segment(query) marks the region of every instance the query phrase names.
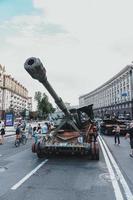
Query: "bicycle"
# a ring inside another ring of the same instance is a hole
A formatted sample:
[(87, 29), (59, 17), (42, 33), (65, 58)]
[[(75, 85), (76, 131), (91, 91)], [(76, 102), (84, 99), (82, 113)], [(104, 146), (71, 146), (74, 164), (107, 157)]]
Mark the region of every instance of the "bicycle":
[(25, 134), (22, 134), (21, 137), (15, 140), (15, 146), (17, 147), (21, 146), (20, 145), (21, 142), (24, 146), (27, 142), (27, 138)]

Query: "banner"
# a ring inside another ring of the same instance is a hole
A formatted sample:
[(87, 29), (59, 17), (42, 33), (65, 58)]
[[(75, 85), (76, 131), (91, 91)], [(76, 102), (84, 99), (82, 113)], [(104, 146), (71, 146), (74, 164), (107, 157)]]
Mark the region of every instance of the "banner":
[(14, 124), (14, 114), (12, 113), (5, 113), (5, 126), (13, 126)]

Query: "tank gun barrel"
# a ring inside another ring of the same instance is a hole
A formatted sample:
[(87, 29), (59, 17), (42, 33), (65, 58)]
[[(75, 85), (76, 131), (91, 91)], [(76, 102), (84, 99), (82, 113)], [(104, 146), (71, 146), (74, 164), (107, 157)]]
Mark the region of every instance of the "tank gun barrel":
[(29, 74), (30, 74), (32, 78), (36, 79), (44, 85), (44, 86), (48, 91), (53, 98), (54, 98), (55, 102), (58, 106), (63, 112), (66, 116), (70, 116), (71, 115), (70, 112), (69, 112), (61, 98), (59, 97), (58, 96), (50, 84), (47, 79), (46, 72), (46, 70), (43, 65), (39, 58), (32, 57), (30, 59), (29, 57), (26, 61), (25, 60), (24, 67)]

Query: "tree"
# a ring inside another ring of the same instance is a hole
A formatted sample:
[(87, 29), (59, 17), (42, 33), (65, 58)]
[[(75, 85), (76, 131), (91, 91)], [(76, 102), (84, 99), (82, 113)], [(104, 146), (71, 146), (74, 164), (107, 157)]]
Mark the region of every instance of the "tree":
[(23, 109), (20, 113), (20, 114), (24, 119), (26, 115), (26, 109)]
[(49, 101), (48, 97), (44, 92), (43, 94), (40, 92), (35, 92), (35, 96), (34, 98), (37, 102), (38, 117), (46, 119), (49, 113), (51, 113), (55, 111), (55, 110), (52, 105)]
[(29, 116), (30, 119), (32, 119), (36, 120), (38, 116), (36, 115), (38, 114), (37, 111), (30, 111)]
[(41, 101), (42, 97), (42, 95), (40, 91), (36, 91), (38, 92), (35, 92), (34, 100), (37, 101), (37, 110), (39, 107), (39, 105)]

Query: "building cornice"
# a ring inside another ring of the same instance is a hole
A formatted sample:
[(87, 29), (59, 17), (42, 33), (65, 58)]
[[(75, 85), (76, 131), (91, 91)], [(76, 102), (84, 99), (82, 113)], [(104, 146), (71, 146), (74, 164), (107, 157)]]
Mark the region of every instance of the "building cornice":
[(80, 96), (79, 99), (85, 97), (89, 95), (91, 95), (95, 93), (99, 90), (103, 88), (116, 79), (124, 73), (133, 69), (133, 65), (131, 64), (132, 65), (128, 65), (121, 70), (120, 72), (115, 75), (110, 79), (100, 86), (94, 90), (86, 94)]
[(6, 87), (0, 87), (1, 89), (10, 91), (11, 92), (14, 94), (15, 94), (22, 97), (23, 98), (27, 99), (29, 98), (22, 95), (19, 93), (15, 92), (15, 91), (10, 89)]

